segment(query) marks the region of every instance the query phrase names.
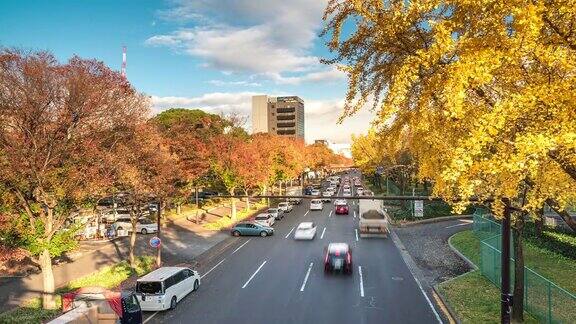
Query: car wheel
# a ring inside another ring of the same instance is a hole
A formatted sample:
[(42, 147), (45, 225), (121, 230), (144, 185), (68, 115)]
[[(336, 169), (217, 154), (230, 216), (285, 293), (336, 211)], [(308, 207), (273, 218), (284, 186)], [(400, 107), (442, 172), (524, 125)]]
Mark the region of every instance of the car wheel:
[(199, 284), (198, 280), (195, 280), (194, 282), (193, 291), (197, 291), (199, 286)]
[(260, 236), (262, 237), (266, 237), (268, 235), (265, 231), (261, 231), (263, 232), (260, 232)]
[(144, 227), (141, 231), (142, 234), (145, 235), (147, 234), (147, 231)]
[(177, 301), (176, 296), (173, 296), (171, 300), (170, 307), (171, 310), (174, 310), (175, 309), (177, 305)]
[(238, 237), (241, 235), (239, 231), (234, 231), (232, 234), (233, 236)]

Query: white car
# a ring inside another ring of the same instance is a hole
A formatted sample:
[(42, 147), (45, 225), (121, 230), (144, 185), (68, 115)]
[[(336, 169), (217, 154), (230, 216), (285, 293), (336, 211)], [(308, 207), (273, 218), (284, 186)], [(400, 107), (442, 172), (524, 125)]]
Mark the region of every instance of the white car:
[(350, 197), (352, 196), (350, 191), (348, 190), (349, 191), (344, 191), (343, 194), (344, 197)]
[(346, 205), (347, 203), (348, 202), (344, 199), (337, 199), (334, 201), (334, 205), (336, 206), (341, 205)]
[(314, 189), (311, 191), (311, 195), (314, 196), (318, 196), (320, 195), (320, 191), (318, 189)]
[(272, 215), (268, 213), (262, 213), (258, 215), (257, 215), (254, 220), (255, 222), (261, 225), (271, 227), (275, 222), (275, 217)]
[(357, 189), (356, 187), (356, 191), (357, 195), (362, 195), (363, 193), (363, 189), (362, 187), (358, 187)]
[(285, 213), (290, 212), (292, 211), (293, 207), (289, 202), (280, 202), (278, 205), (278, 210), (280, 210)]
[(136, 283), (136, 295), (142, 311), (161, 311), (176, 308), (177, 303), (192, 291), (196, 291), (199, 287), (201, 278), (197, 271), (184, 267), (162, 267), (153, 271), (138, 279)]
[(277, 208), (269, 208), (267, 211), (267, 213), (272, 215), (273, 216), (275, 220), (280, 220), (284, 217), (283, 212), (283, 211)]
[(322, 210), (323, 208), (323, 204), (322, 200), (318, 199), (312, 199), (310, 202), (310, 210)]
[(294, 235), (294, 239), (297, 240), (313, 240), (316, 234), (316, 225), (312, 222), (303, 222), (298, 225), (298, 226), (295, 231)]
[[(149, 219), (145, 218), (140, 218), (136, 224), (136, 232), (143, 234), (154, 233), (158, 232), (158, 227), (157, 223)], [(132, 233), (132, 226), (131, 219), (123, 217), (118, 219), (113, 225), (116, 231), (121, 230), (125, 230)]]

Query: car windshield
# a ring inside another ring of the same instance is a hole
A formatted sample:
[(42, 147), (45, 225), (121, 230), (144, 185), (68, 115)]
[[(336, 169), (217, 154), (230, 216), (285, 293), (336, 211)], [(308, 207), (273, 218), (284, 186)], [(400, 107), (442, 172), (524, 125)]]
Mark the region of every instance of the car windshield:
[(284, 202), (283, 203), (279, 203), (278, 207), (279, 206), (280, 207), (284, 207), (288, 205), (288, 203)]
[(311, 223), (301, 223), (298, 227), (299, 230), (309, 229), (313, 228), (313, 224)]
[(269, 211), (267, 212), (273, 213), (277, 212), (277, 209), (275, 208), (271, 208), (267, 210)]
[(319, 200), (312, 200), (311, 203), (314, 204), (318, 204), (322, 202)]
[(266, 220), (270, 217), (267, 215), (258, 215), (260, 216), (256, 216), (255, 219), (258, 220)]
[(162, 293), (162, 287), (161, 282), (137, 282), (136, 291), (136, 292), (140, 293), (149, 294), (158, 294)]

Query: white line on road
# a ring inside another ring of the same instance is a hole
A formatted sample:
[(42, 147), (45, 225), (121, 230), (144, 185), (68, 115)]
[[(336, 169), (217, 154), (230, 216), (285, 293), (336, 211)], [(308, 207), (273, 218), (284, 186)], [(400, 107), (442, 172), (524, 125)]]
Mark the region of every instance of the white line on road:
[(285, 237), (286, 238), (288, 238), (295, 228), (294, 226), (288, 233)]
[(354, 211), (353, 214), (353, 218), (356, 218), (356, 211)]
[(363, 282), (363, 278), (362, 269), (360, 265), (358, 268), (359, 272), (360, 282), (360, 296), (363, 297), (364, 297), (364, 291)]
[(359, 230), (355, 229), (355, 238), (357, 242), (358, 240), (358, 231)]
[(248, 280), (242, 287), (242, 289), (246, 287), (255, 276), (261, 269), (266, 263), (267, 261), (265, 260), (252, 275)]
[(325, 235), (326, 227), (324, 227), (324, 228), (321, 235), (320, 239), (323, 239), (324, 233)]
[(304, 216), (308, 215), (309, 211), (310, 210), (306, 211), (306, 213), (302, 216)]
[(249, 242), (251, 239), (248, 239), (248, 240), (233, 251), (232, 254), (234, 254)]
[(329, 214), (329, 217), (333, 216), (332, 215), (333, 210), (331, 210)]
[(221, 264), (226, 260), (224, 259), (223, 259), (208, 271), (199, 278), (203, 279), (206, 276)]
[(144, 324), (151, 320), (158, 312), (159, 314), (159, 311), (154, 312), (151, 316), (150, 316), (142, 322)]
[(472, 223), (472, 221), (466, 220), (463, 221), (464, 223), (457, 224), (445, 227), (445, 229), (447, 229), (455, 227), (468, 225)]
[(305, 286), (309, 277), (311, 270), (313, 266), (313, 262), (311, 262), (308, 269), (306, 274), (302, 285), (300, 291), (303, 292), (305, 288)]

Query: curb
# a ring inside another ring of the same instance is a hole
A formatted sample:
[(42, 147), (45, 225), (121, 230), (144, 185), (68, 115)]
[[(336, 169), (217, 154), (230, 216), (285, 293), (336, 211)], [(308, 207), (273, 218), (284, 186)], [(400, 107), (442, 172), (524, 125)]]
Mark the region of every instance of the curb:
[(435, 285), (431, 287), (433, 291), (438, 298), (440, 302), (441, 302), (448, 312), (448, 315), (452, 318), (449, 318), (450, 323), (454, 322), (458, 324), (462, 323), (451, 306), (446, 300), (437, 287), (439, 285)]
[(446, 221), (462, 219), (472, 219), (474, 215), (456, 215), (454, 216), (446, 216), (434, 218), (427, 219), (405, 223), (399, 223), (393, 224), (397, 227), (404, 228), (404, 227), (408, 227), (425, 224), (436, 223)]
[[(477, 270), (479, 269), (477, 265), (475, 264), (462, 253), (452, 245), (451, 240), (452, 239), (454, 235), (459, 234), (457, 233), (454, 234), (448, 238), (448, 244), (451, 250), (454, 252), (468, 264), (473, 270)], [(469, 270), (467, 273), (470, 272)]]

